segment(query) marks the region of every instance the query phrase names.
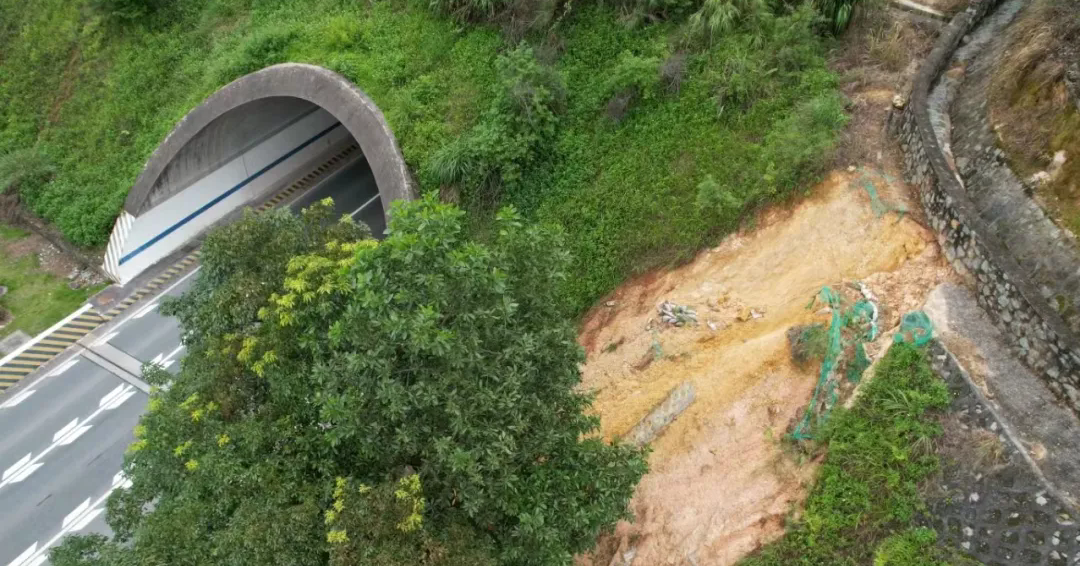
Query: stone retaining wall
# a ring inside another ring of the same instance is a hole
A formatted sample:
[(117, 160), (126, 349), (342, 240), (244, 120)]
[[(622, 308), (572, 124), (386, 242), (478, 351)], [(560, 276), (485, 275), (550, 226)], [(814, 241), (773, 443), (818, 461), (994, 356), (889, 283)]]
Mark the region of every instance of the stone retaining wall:
[(918, 188), (921, 202), (945, 255), (956, 270), (974, 285), (979, 303), (988, 311), (1011, 342), (1018, 356), (1044, 378), (1050, 389), (1080, 415), (1080, 343), (1057, 312), (1050, 307), (992, 230), (979, 216), (964, 187), (951, 170), (933, 129), (929, 112), (928, 95), (963, 39), (1002, 0), (974, 0), (967, 10), (957, 15), (941, 33), (934, 48), (916, 74), (909, 100), (889, 117), (889, 129), (901, 142), (907, 179)]

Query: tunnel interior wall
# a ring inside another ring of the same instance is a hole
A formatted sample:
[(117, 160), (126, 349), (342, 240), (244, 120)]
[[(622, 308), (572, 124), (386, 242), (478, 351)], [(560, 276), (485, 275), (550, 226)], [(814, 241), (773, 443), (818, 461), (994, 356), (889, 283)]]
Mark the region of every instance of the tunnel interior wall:
[(206, 175), (220, 168), (287, 127), (318, 109), (315, 104), (301, 99), (289, 97), (270, 97), (245, 104), (215, 119), (186, 144), (176, 156), (164, 169), (153, 185), (149, 197), (138, 212), (140, 214), (167, 200), (173, 195), (191, 185)]
[[(262, 198), (291, 177), (305, 164), (327, 153), (344, 141), (351, 139), (351, 134), (327, 111), (312, 105), (298, 116), (293, 113), (267, 112), (280, 106), (260, 105), (253, 108), (240, 107), (235, 112), (253, 110), (253, 115), (246, 118), (248, 124), (260, 125), (264, 138), (208, 171), (196, 171), (191, 165), (198, 160), (192, 159), (172, 177), (174, 181), (182, 177), (178, 172), (186, 170), (186, 176), (194, 181), (175, 189), (171, 195), (136, 215), (126, 213), (119, 219), (106, 256), (105, 268), (119, 283), (125, 283), (183, 246), (236, 209)], [(235, 137), (231, 145), (217, 146), (226, 149), (240, 145), (242, 138)], [(268, 132), (266, 127), (272, 120), (279, 124), (277, 131)], [(214, 160), (204, 159), (203, 163), (214, 165)], [(202, 144), (203, 149), (214, 144)]]

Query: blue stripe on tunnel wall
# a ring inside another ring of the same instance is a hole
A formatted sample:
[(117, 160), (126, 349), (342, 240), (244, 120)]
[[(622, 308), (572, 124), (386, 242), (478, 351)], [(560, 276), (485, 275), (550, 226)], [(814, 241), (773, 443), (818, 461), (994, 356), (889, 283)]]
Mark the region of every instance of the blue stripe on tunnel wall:
[(336, 128), (340, 127), (342, 123), (338, 122), (323, 130), (250, 176), (163, 231), (120, 259), (117, 265), (122, 265), (211, 208), (215, 205), (238, 191), (256, 179), (313, 143), (324, 137)]

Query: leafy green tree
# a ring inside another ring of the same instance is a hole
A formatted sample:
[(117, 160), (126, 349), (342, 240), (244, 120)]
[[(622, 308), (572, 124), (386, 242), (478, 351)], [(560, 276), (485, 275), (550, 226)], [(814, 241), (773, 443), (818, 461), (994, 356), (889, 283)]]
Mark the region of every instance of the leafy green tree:
[(557, 293), (569, 261), (555, 232), (526, 224), (510, 209), (499, 214), (490, 241), (476, 242), (467, 237), (463, 211), (428, 198), (393, 208), (385, 241), (367, 240), (351, 221), (330, 222), (325, 203), (297, 218), (282, 214), (249, 217), (210, 236), (204, 248), (204, 269), (191, 292), (165, 309), (180, 319), (189, 352), (177, 377), (150, 370), (146, 379), (157, 386), (124, 466), (133, 484), (109, 498), (107, 515), (115, 537), (74, 537), (51, 554), (55, 566), (151, 564), (189, 565), (328, 564), (412, 565), (567, 564), (626, 513), (626, 504), (646, 465), (639, 449), (604, 442), (595, 434), (598, 418), (587, 413), (591, 398), (576, 390), (582, 356), (566, 299)]

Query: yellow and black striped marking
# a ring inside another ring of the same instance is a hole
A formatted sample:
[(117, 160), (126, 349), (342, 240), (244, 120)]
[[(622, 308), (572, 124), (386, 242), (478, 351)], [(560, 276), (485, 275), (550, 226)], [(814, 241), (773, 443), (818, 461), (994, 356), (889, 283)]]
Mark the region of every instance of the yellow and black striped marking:
[(91, 308), (52, 332), (31, 347), (0, 367), (0, 393), (16, 383), (24, 377), (51, 360), (60, 353), (105, 322), (105, 318)]
[(201, 255), (201, 250), (195, 250), (153, 279), (147, 284), (121, 301), (103, 315), (106, 320), (111, 320), (145, 297), (157, 292), (178, 275), (190, 269), (198, 260)]
[(336, 170), (346, 162), (347, 158), (359, 149), (358, 145), (351, 144), (340, 152), (334, 155), (303, 177), (292, 183), (256, 208), (256, 212), (262, 212), (277, 207), (287, 199), (302, 189), (309, 188), (316, 182), (330, 173)]

